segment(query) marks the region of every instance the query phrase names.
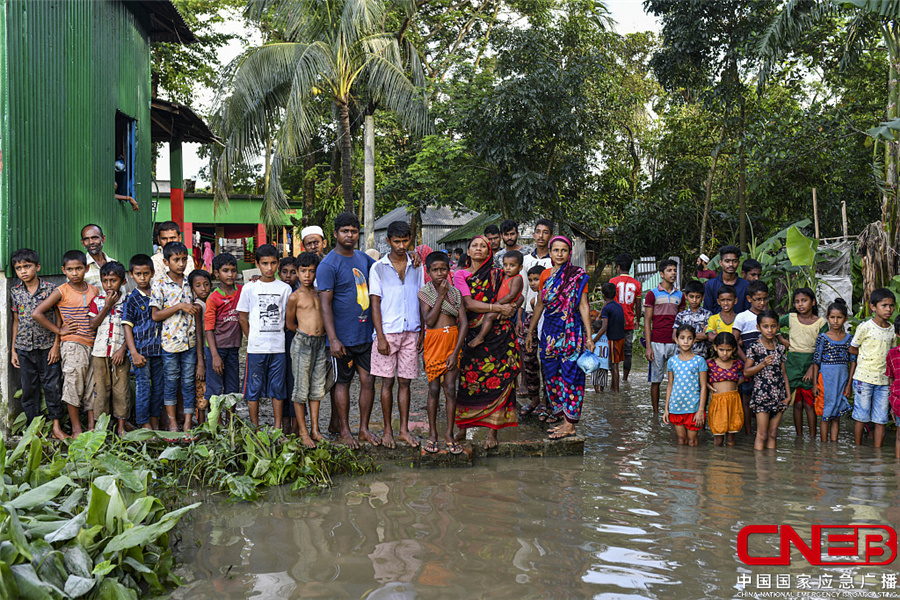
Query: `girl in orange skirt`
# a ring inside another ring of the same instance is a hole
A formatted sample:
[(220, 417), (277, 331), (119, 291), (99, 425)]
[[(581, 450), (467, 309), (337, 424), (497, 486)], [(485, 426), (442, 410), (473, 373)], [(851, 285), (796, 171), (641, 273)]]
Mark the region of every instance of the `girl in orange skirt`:
[(708, 382), (712, 389), (712, 396), (709, 404), (708, 415), (709, 428), (714, 435), (715, 446), (721, 446), (725, 443), (730, 446), (735, 445), (734, 434), (743, 428), (743, 411), (738, 386), (743, 379), (744, 362), (734, 357), (737, 347), (736, 339), (732, 333), (722, 332), (715, 337), (713, 342), (716, 358), (708, 360)]

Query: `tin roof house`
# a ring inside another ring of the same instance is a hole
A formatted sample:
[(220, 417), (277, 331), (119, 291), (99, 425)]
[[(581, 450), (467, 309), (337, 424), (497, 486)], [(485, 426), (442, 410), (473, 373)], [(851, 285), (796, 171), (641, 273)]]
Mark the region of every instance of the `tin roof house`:
[[(193, 43), (196, 39), (170, 0), (0, 0), (0, 232), (0, 299), (0, 415), (8, 416), (14, 381), (9, 365), (10, 313), (7, 299), (12, 273), (9, 257), (18, 247), (36, 249), (42, 261), (42, 275), (59, 274), (62, 255), (70, 249), (81, 249), (80, 230), (86, 223), (99, 223), (108, 237), (104, 251), (124, 261), (137, 252), (152, 252), (153, 218), (151, 212), (151, 44), (155, 42)], [(114, 198), (116, 193), (134, 197), (140, 206), (139, 213)], [(0, 430), (6, 431), (7, 419), (0, 417)]]

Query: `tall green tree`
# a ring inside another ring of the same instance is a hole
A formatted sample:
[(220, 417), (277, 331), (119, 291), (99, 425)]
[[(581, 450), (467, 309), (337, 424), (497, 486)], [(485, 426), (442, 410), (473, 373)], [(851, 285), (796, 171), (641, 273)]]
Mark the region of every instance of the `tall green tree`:
[(746, 214), (746, 148), (744, 141), (746, 126), (746, 97), (748, 75), (756, 70), (759, 60), (757, 49), (759, 38), (774, 13), (775, 3), (770, 0), (644, 0), (645, 11), (661, 18), (663, 45), (652, 60), (652, 66), (661, 84), (671, 93), (679, 95), (686, 101), (702, 101), (721, 115), (718, 144), (714, 147), (706, 191), (700, 235), (701, 250), (705, 247), (707, 222), (715, 170), (722, 147), (728, 137), (737, 139), (741, 166), (738, 184), (738, 197), (741, 247), (747, 249)]
[(245, 5), (245, 0), (172, 0), (175, 6), (199, 41), (193, 44), (179, 44), (162, 42), (151, 44), (151, 82), (153, 97), (163, 97), (176, 102), (189, 105), (193, 103), (202, 88), (213, 89), (222, 66), (218, 57), (218, 51), (232, 40), (236, 39), (236, 34), (226, 32), (226, 23), (237, 16)]
[[(216, 166), (216, 200), (226, 200), (227, 178), (231, 163), (254, 154), (260, 155), (270, 146), (273, 153), (271, 180), (266, 193), (268, 216), (285, 204), (286, 199), (280, 184), (282, 158), (302, 156), (323, 115), (323, 98), (327, 98), (334, 110), (340, 148), (342, 187), (345, 209), (353, 213), (354, 199), (352, 172), (351, 109), (363, 87), (367, 100), (394, 111), (403, 124), (416, 134), (426, 133), (429, 127), (427, 104), (421, 88), (424, 81), (417, 53), (395, 33), (383, 30), (388, 7), (380, 0), (250, 0), (247, 16), (255, 20), (266, 20), (278, 33), (279, 39), (244, 52), (226, 68), (220, 81), (222, 92), (217, 100), (216, 126), (225, 140), (226, 147)], [(397, 8), (411, 13), (416, 7), (410, 2), (405, 2)]]
[[(782, 59), (817, 31), (822, 24), (837, 18), (842, 20), (842, 45), (841, 68), (855, 65), (863, 53), (872, 51), (872, 39), (880, 41), (887, 53), (888, 65), (888, 90), (883, 125), (869, 129), (869, 133), (875, 141), (875, 168), (882, 191), (881, 222), (872, 224), (867, 233), (866, 240), (878, 247), (900, 248), (900, 140), (896, 134), (900, 127), (900, 3), (896, 0), (789, 0), (771, 21), (761, 42), (760, 49), (767, 59), (760, 70), (760, 81), (763, 85)], [(900, 262), (895, 253), (891, 260), (885, 260), (885, 268), (871, 269), (878, 275), (878, 280), (867, 281), (866, 297), (875, 286), (883, 285), (900, 270)]]

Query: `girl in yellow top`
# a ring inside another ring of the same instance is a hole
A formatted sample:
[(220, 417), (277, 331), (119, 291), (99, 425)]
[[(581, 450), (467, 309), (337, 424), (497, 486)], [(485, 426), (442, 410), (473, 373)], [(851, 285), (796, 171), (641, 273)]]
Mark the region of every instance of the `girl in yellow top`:
[(736, 316), (734, 310), (734, 306), (736, 302), (736, 292), (734, 287), (729, 285), (723, 285), (718, 289), (717, 301), (720, 308), (720, 312), (711, 316), (708, 321), (706, 331), (708, 342), (712, 345), (718, 333), (726, 332), (731, 333)]
[(818, 307), (815, 294), (810, 288), (800, 288), (793, 293), (793, 307), (791, 312), (779, 319), (779, 327), (789, 327), (788, 340), (779, 334), (778, 341), (788, 349), (785, 366), (791, 390), (794, 390), (794, 418), (795, 430), (798, 437), (802, 436), (803, 424), (803, 412), (805, 411), (811, 437), (816, 439), (817, 421), (815, 411), (815, 395), (813, 381), (813, 359), (818, 335), (828, 330), (827, 322), (818, 315)]

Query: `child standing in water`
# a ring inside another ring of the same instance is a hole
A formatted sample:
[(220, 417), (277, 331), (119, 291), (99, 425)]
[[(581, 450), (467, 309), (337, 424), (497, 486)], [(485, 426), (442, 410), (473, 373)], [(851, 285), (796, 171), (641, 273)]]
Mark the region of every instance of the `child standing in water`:
[(744, 361), (735, 358), (737, 343), (733, 333), (723, 332), (717, 335), (713, 342), (716, 358), (707, 361), (709, 375), (708, 380), (713, 392), (709, 403), (708, 420), (710, 430), (714, 436), (714, 445), (721, 446), (725, 443), (730, 446), (735, 445), (734, 434), (743, 429), (744, 419), (741, 396), (737, 388), (743, 379)]
[(790, 387), (795, 392), (793, 415), (796, 435), (802, 438), (803, 426), (803, 414), (805, 410), (811, 438), (815, 438), (816, 434), (815, 394), (813, 390), (813, 360), (818, 334), (828, 331), (828, 325), (818, 314), (818, 305), (813, 290), (803, 287), (793, 293), (793, 309), (789, 314), (782, 316), (779, 322), (780, 327), (789, 326), (788, 340), (779, 335), (778, 340), (787, 350), (785, 367)]
[(747, 358), (743, 374), (747, 378), (754, 377), (753, 390), (750, 401), (750, 411), (756, 415), (757, 427), (754, 449), (759, 450), (776, 447), (777, 430), (790, 395), (790, 386), (785, 368), (786, 352), (784, 347), (778, 344), (776, 338), (779, 327), (779, 317), (773, 310), (767, 309), (760, 312), (757, 319), (757, 324), (761, 334), (759, 340), (751, 345), (745, 350)]
[(678, 327), (675, 333), (676, 342), (678, 346), (678, 353), (667, 361), (668, 382), (663, 421), (674, 426), (679, 445), (698, 446), (698, 433), (704, 424), (707, 393), (707, 364), (705, 360), (693, 353), (692, 348), (695, 342), (696, 334), (693, 326), (685, 324)]
[(856, 356), (849, 352), (852, 336), (844, 330), (848, 314), (846, 301), (838, 297), (827, 309), (828, 332), (818, 334), (813, 360), (813, 380), (817, 394), (815, 403), (816, 413), (822, 417), (821, 441), (826, 442), (829, 438), (836, 443), (838, 438), (840, 417), (851, 412), (851, 407), (847, 399), (851, 390), (851, 383), (856, 366)]

